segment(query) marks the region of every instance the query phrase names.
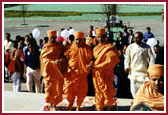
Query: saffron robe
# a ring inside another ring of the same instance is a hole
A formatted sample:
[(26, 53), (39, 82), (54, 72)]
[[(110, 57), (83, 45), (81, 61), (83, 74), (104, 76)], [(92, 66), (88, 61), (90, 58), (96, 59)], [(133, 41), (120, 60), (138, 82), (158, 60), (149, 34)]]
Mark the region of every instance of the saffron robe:
[[(67, 99), (71, 105), (74, 101), (76, 95), (77, 97), (77, 106), (79, 106), (80, 107), (87, 93), (88, 89), (87, 76), (90, 72), (90, 70), (86, 68), (86, 64), (87, 66), (89, 64), (91, 59), (92, 59), (92, 52), (91, 48), (87, 45), (85, 44), (81, 47), (77, 47), (74, 41), (65, 52), (64, 54), (68, 57), (68, 73), (66, 78), (65, 79), (65, 85), (64, 90), (67, 96)], [(72, 69), (73, 68), (75, 69)]]
[(133, 102), (133, 106), (132, 104), (131, 109), (138, 104), (142, 102), (146, 104), (151, 107), (154, 111), (164, 111), (164, 95), (158, 96), (157, 94), (152, 88), (149, 81), (146, 81), (139, 89), (136, 95), (136, 97)]
[(102, 110), (104, 105), (109, 106), (113, 104), (113, 98), (116, 93), (115, 89), (113, 87), (114, 69), (115, 65), (119, 63), (120, 61), (118, 56), (119, 56), (118, 52), (114, 45), (105, 43), (99, 43), (93, 50), (93, 55), (95, 59), (94, 65), (95, 67), (95, 69), (93, 69), (93, 82), (95, 90), (95, 94), (96, 106), (97, 110), (101, 111)]
[(55, 63), (55, 60), (58, 59), (63, 58), (64, 56), (64, 54), (63, 54), (65, 50), (64, 46), (56, 42), (57, 43), (47, 43), (43, 46), (40, 57), (41, 69), (41, 74), (44, 78), (45, 88), (45, 97), (46, 103), (53, 103), (55, 105), (62, 101), (62, 97), (63, 87), (64, 81), (63, 76), (61, 72), (61, 63), (60, 65)]

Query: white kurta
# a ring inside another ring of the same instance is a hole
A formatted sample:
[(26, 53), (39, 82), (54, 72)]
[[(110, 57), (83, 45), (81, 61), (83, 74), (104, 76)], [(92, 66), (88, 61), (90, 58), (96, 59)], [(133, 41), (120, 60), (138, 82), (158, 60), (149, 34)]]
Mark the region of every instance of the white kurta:
[(146, 81), (148, 81), (147, 72), (149, 64), (150, 65), (154, 64), (155, 62), (153, 53), (149, 45), (148, 45), (144, 43), (143, 42), (140, 46), (135, 43), (134, 43), (132, 44), (131, 44), (127, 47), (126, 52), (125, 60), (124, 64), (125, 68), (129, 68), (129, 73), (128, 78), (130, 79), (130, 83), (131, 91), (133, 98), (135, 98), (137, 92), (141, 85)]
[(124, 61), (125, 68), (129, 68), (129, 78), (132, 80), (136, 80), (142, 82), (146, 81), (147, 76), (147, 72), (148, 66), (153, 64), (155, 63), (154, 56), (154, 55), (149, 45), (148, 45), (144, 43), (143, 42), (140, 46), (135, 43), (131, 44), (130, 44), (126, 50), (125, 63)]

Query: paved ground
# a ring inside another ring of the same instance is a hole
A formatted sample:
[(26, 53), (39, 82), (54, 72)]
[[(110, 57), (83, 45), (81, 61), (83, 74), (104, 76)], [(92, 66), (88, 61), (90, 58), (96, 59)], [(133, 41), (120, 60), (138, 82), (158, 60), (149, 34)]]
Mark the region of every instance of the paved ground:
[[(40, 31), (40, 35), (37, 39), (37, 40), (42, 39), (47, 35), (46, 31), (54, 29), (59, 31), (59, 36), (60, 34), (60, 29), (63, 28), (67, 28), (70, 26), (71, 26), (77, 31), (83, 31), (85, 34), (85, 38), (87, 35), (87, 31), (89, 30), (89, 26), (92, 25), (96, 28), (102, 27), (105, 25), (105, 21), (69, 21), (65, 20), (67, 21), (29, 21), (25, 22), (29, 25), (20, 25), (24, 22), (18, 21), (5, 21), (4, 24), (4, 33), (11, 33), (11, 39), (15, 39), (16, 35), (18, 35), (25, 36), (25, 35), (30, 33), (33, 29), (38, 28)], [(156, 20), (131, 20), (129, 21), (123, 21), (124, 25), (131, 26), (129, 27), (133, 28), (134, 33), (138, 31), (140, 31), (144, 33), (146, 32), (146, 27), (151, 27), (151, 32), (156, 36), (154, 37), (160, 41), (160, 45), (162, 45), (164, 37), (164, 23), (160, 21)], [(122, 30), (120, 27), (118, 30)], [(116, 30), (117, 29), (113, 30), (116, 31)], [(115, 38), (117, 37), (116, 35)]]
[[(12, 83), (5, 83), (4, 85), (3, 102), (2, 102), (4, 106), (3, 106), (2, 110), (5, 112), (26, 112), (24, 111), (30, 112), (34, 111), (35, 112), (40, 112), (45, 102), (45, 97), (44, 93), (38, 93), (40, 94), (32, 93), (27, 92), (26, 85), (25, 83), (22, 83), (21, 92), (17, 92), (17, 93), (12, 91)], [(117, 98), (118, 108), (117, 106), (117, 111), (129, 111), (130, 107), (130, 106), (132, 99), (123, 99), (119, 98), (118, 100)], [(90, 96), (91, 97), (86, 97), (84, 101), (86, 106), (84, 107), (83, 108), (84, 111), (95, 111), (96, 109), (94, 105), (95, 103), (94, 97)], [(63, 100), (61, 104), (59, 104), (59, 108), (61, 111), (62, 107), (64, 109), (66, 109), (66, 106), (64, 105), (68, 105), (68, 101), (65, 99), (65, 95), (63, 95)], [(74, 104), (74, 107), (76, 107), (76, 101)], [(76, 108), (72, 109), (75, 110), (75, 109)], [(92, 99), (91, 101), (89, 100)], [(90, 103), (92, 104), (89, 104)]]

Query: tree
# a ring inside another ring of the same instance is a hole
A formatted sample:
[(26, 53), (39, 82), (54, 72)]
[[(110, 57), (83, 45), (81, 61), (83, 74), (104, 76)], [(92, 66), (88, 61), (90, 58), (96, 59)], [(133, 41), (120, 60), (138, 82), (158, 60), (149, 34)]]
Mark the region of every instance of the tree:
[(104, 13), (105, 15), (106, 13), (107, 19), (107, 26), (109, 26), (109, 19), (111, 15), (116, 15), (117, 13), (117, 4), (102, 4), (102, 9)]
[(27, 5), (23, 4), (20, 6), (20, 7), (22, 14), (23, 20), (23, 24), (21, 25), (27, 25), (25, 22), (25, 14), (27, 9)]

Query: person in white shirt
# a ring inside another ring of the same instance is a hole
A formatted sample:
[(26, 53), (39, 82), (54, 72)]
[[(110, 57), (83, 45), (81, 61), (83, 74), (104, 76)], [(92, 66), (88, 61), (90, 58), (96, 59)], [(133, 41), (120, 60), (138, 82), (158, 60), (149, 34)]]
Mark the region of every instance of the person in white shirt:
[(92, 32), (92, 36), (96, 36), (95, 32), (93, 28), (93, 25), (90, 25), (90, 29)]
[[(11, 48), (12, 44), (12, 41), (10, 39), (10, 33), (6, 33), (5, 36), (6, 40), (5, 38), (4, 45), (4, 60), (8, 52)], [(7, 67), (5, 66), (5, 79), (9, 78), (10, 76), (10, 72), (9, 72)], [(4, 64), (6, 65), (6, 63)]]
[(6, 52), (11, 49), (12, 43), (12, 41), (10, 39), (10, 33), (6, 33), (5, 36), (6, 40), (4, 42), (4, 50), (6, 56)]
[(127, 43), (128, 41), (127, 45), (131, 45), (129, 44), (134, 43), (133, 36), (134, 38), (133, 30), (131, 28), (129, 31), (129, 35), (128, 39)]
[(135, 95), (140, 86), (146, 81), (148, 81), (147, 72), (148, 66), (154, 64), (155, 62), (153, 53), (149, 45), (146, 44), (142, 42), (143, 37), (143, 33), (141, 32), (136, 32), (135, 36), (134, 37), (134, 41), (135, 43), (130, 44), (126, 50), (126, 54), (124, 64), (125, 72), (128, 73), (129, 73), (128, 78), (130, 79), (131, 91), (133, 97), (135, 98)]

